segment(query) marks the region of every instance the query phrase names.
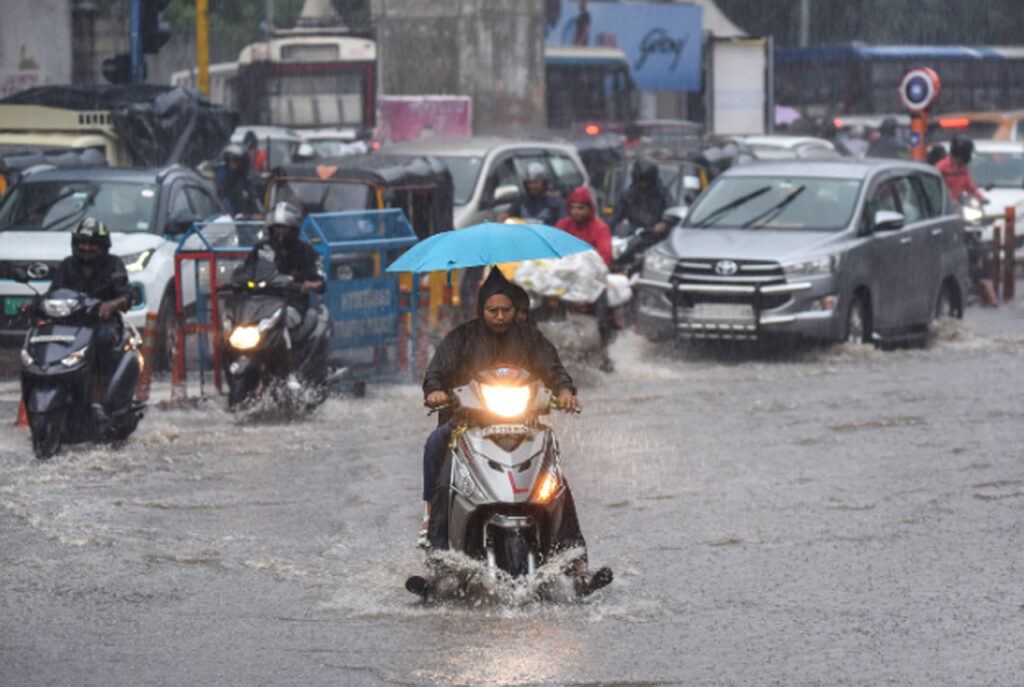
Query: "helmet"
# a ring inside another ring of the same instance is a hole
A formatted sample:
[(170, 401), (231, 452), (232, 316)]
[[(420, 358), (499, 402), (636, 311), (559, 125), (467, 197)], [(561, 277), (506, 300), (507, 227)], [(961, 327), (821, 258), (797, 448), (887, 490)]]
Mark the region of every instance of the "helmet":
[(538, 181), (547, 182), (549, 178), (548, 172), (545, 166), (539, 162), (533, 161), (527, 164), (524, 181)]
[(645, 183), (652, 186), (657, 185), (659, 171), (657, 165), (651, 159), (644, 157), (640, 157), (634, 163), (631, 173), (632, 182), (635, 184)]
[[(104, 223), (95, 217), (86, 217), (77, 224), (71, 233), (72, 255), (81, 264), (88, 264), (108, 255), (111, 244), (111, 240), (108, 229)], [(98, 244), (100, 250), (94, 251), (82, 250), (82, 243)]]
[[(289, 248), (297, 243), (299, 230), (301, 222), (301, 216), (297, 209), (291, 204), (286, 202), (278, 202), (266, 217), (266, 229), (271, 244), (276, 248)], [(289, 231), (284, 235), (274, 232), (274, 228), (279, 226), (289, 227)]]
[(953, 137), (951, 144), (950, 151), (951, 156), (959, 158), (965, 165), (970, 162), (973, 152), (974, 146), (971, 139), (961, 134), (958, 134)]
[(228, 161), (232, 158), (236, 158), (240, 160), (245, 159), (248, 157), (247, 151), (243, 145), (238, 143), (231, 143), (223, 149), (222, 156), (225, 161)]

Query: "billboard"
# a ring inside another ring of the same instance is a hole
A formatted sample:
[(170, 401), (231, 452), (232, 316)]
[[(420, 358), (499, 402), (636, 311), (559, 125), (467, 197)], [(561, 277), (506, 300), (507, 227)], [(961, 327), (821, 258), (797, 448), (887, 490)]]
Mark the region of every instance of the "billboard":
[(702, 7), (688, 4), (594, 2), (563, 0), (560, 4), (552, 3), (547, 19), (548, 27), (547, 44), (616, 47), (623, 51), (630, 60), (631, 75), (639, 90), (701, 91), (702, 27)]
[(435, 137), (440, 138), (454, 138), (472, 136), (472, 99), (468, 96), (381, 96), (379, 100), (380, 129), (378, 137), (381, 142), (396, 142)]

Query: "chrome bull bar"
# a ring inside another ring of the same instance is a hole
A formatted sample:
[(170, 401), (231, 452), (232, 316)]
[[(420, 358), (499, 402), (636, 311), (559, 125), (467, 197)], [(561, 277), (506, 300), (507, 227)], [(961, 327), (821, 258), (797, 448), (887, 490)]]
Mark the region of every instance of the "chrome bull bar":
[(684, 330), (693, 338), (724, 338), (755, 339), (760, 337), (763, 326), (789, 323), (797, 319), (792, 315), (768, 316), (762, 317), (762, 296), (775, 295), (805, 291), (812, 288), (812, 282), (798, 282), (762, 285), (698, 284), (684, 283), (674, 278), (667, 282), (663, 282), (640, 279), (635, 282), (635, 286), (679, 293), (750, 296), (754, 315), (753, 323), (727, 323), (679, 322), (677, 299), (670, 299), (672, 304), (672, 317), (673, 337), (678, 337), (680, 330)]

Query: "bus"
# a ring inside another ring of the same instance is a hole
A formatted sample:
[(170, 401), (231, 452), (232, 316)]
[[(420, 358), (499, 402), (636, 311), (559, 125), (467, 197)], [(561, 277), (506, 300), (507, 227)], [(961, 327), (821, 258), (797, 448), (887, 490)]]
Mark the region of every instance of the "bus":
[(898, 96), (898, 86), (904, 74), (912, 68), (927, 67), (933, 69), (941, 79), (941, 91), (933, 112), (938, 114), (955, 111), (1003, 110), (1020, 108), (1024, 100), (1024, 47), (918, 46), (858, 46), (854, 45), (793, 48), (775, 50), (775, 104), (797, 108), (810, 117), (858, 114), (901, 113), (906, 111)]
[(636, 119), (639, 101), (636, 86), (630, 74), (629, 59), (621, 49), (610, 47), (573, 46), (550, 46), (545, 46), (546, 102), (549, 129), (581, 128), (589, 124), (606, 129), (607, 124), (623, 125)]
[[(278, 35), (269, 40), (251, 44), (242, 49), (237, 62), (210, 65), (210, 98), (212, 102), (238, 109), (242, 125), (272, 125), (299, 129), (374, 126), (375, 117), (376, 43), (369, 38), (332, 35), (303, 35)], [(198, 87), (197, 69), (175, 72), (171, 79), (172, 85)]]

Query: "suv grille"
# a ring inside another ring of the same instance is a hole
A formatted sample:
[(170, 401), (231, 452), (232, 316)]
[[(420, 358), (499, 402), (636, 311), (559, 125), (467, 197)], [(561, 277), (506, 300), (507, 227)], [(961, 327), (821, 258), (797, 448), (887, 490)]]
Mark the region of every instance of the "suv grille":
[[(38, 260), (20, 261), (0, 260), (0, 279), (14, 279), (13, 270), (18, 267), (28, 268), (31, 265), (41, 261)], [(56, 261), (43, 261), (48, 267), (52, 275), (62, 262), (60, 259)]]
[[(766, 286), (786, 283), (785, 273), (777, 262), (748, 260), (698, 259), (685, 258), (678, 262), (673, 273), (672, 282), (685, 285), (742, 286)], [(695, 302), (718, 303), (752, 303), (753, 299), (749, 294), (734, 294), (691, 293), (671, 292), (670, 297), (675, 299), (677, 307), (693, 307)], [(792, 297), (788, 293), (762, 295), (759, 305), (760, 309), (773, 309), (786, 303)]]

